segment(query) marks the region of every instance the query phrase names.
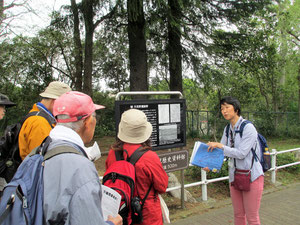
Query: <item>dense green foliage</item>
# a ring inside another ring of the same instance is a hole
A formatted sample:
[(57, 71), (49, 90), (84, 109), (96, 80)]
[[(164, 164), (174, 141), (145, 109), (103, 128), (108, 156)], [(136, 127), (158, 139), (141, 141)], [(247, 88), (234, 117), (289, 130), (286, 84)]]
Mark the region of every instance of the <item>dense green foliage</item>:
[[(300, 1), (280, 0), (275, 1), (259, 0), (252, 1), (238, 0), (195, 1), (191, 0), (153, 1), (143, 0), (143, 11), (136, 9), (125, 0), (113, 1), (107, 0), (101, 1), (85, 0), (71, 6), (71, 2), (51, 14), (51, 24), (30, 37), (17, 36), (0, 40), (0, 92), (8, 95), (18, 106), (8, 110), (6, 119), (0, 122), (2, 129), (7, 125), (20, 119), (39, 98), (39, 94), (51, 80), (61, 80), (71, 85), (73, 89), (90, 92), (90, 88), (95, 99), (108, 105), (107, 109), (100, 113), (103, 119), (98, 121), (103, 124), (102, 128), (97, 127), (96, 134), (103, 135), (113, 132), (115, 126), (112, 93), (129, 90), (130, 70), (128, 28), (128, 12), (135, 17), (142, 16), (145, 20), (144, 34), (146, 41), (146, 48), (149, 83), (149, 90), (169, 91), (171, 86), (169, 37), (180, 38), (180, 42), (176, 41), (182, 58), (182, 86), (183, 94), (187, 101), (187, 110), (206, 110), (211, 111), (202, 133), (193, 128), (188, 130), (192, 135), (202, 135), (209, 134), (216, 138), (220, 136), (225, 123), (219, 113), (218, 103), (221, 97), (228, 95), (236, 96), (242, 104), (242, 111), (257, 112), (248, 119), (253, 121), (261, 133), (267, 136), (282, 136), (299, 137), (300, 78), (299, 45), (299, 19)], [(87, 12), (85, 7), (88, 2), (93, 3), (92, 33), (87, 37), (90, 19), (86, 17)], [(298, 116), (288, 116), (279, 113), (295, 112)], [(93, 64), (86, 64), (87, 53)], [(87, 41), (93, 37), (92, 47)], [(109, 88), (103, 87), (104, 80)], [(170, 58), (176, 61), (176, 54)], [(84, 89), (84, 84), (91, 87)], [(203, 126), (199, 122), (196, 126)]]

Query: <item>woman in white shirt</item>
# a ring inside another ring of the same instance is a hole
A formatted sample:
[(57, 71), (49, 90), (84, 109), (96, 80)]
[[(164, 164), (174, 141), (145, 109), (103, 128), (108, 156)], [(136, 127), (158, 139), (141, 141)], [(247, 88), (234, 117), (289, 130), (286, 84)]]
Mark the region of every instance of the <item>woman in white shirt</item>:
[[(214, 148), (219, 148), (224, 150), (224, 155), (229, 157), (228, 168), (229, 166), (229, 173), (230, 191), (234, 212), (234, 217), (235, 225), (246, 225), (248, 221), (248, 225), (260, 224), (259, 213), (260, 204), (263, 190), (264, 180), (264, 175), (261, 164), (258, 160), (255, 160), (251, 149), (255, 150), (257, 155), (260, 150), (260, 147), (257, 140), (258, 135), (256, 129), (252, 123), (248, 123), (244, 128), (242, 137), (238, 134), (241, 125), (244, 120), (240, 115), (241, 111), (239, 101), (231, 96), (225, 97), (220, 101), (220, 109), (224, 118), (230, 122), (229, 132), (227, 132), (225, 127), (221, 141), (222, 142), (210, 142), (208, 143), (210, 151)], [(237, 188), (238, 178), (235, 182), (235, 173), (237, 173), (241, 170), (251, 175), (250, 182), (250, 190), (241, 190)], [(206, 167), (205, 171), (209, 171)]]

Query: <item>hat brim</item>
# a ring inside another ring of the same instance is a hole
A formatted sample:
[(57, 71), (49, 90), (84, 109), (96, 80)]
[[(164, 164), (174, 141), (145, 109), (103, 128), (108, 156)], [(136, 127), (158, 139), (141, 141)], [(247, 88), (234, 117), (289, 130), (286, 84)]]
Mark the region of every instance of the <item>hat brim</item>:
[(95, 109), (95, 110), (104, 109), (105, 107), (106, 106), (95, 104), (94, 103)]
[(153, 130), (151, 123), (147, 122), (146, 127), (144, 134), (138, 137), (136, 135), (135, 137), (129, 136), (128, 135), (124, 129), (122, 129), (122, 126), (120, 122), (119, 127), (119, 128), (117, 137), (122, 141), (127, 143), (136, 144), (144, 143), (146, 141), (150, 138)]
[(58, 99), (60, 96), (47, 93), (44, 92), (40, 94), (41, 97), (46, 98), (54, 99)]
[(3, 100), (5, 101), (1, 101), (0, 104), (0, 105), (4, 105), (6, 107), (11, 107), (16, 105), (16, 103), (14, 103), (8, 100)]

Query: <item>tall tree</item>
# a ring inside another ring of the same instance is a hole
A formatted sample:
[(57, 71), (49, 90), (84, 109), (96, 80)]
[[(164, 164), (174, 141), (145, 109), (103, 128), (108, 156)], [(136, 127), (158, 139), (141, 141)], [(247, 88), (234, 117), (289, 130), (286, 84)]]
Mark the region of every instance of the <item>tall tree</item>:
[(181, 20), (182, 15), (181, 6), (181, 0), (168, 0), (169, 9), (168, 16), (168, 50), (169, 62), (170, 84), (170, 91), (178, 91), (182, 92), (182, 57), (181, 34), (181, 30), (182, 25)]
[[(146, 48), (145, 27), (145, 22), (143, 4), (143, 0), (127, 0), (128, 27), (129, 51), (130, 75), (130, 91), (148, 91), (148, 75), (147, 52)], [(139, 98), (144, 96), (137, 96), (134, 98)]]
[(82, 3), (82, 10), (84, 19), (85, 27), (85, 45), (84, 56), (85, 54), (84, 63), (84, 68), (83, 87), (83, 91), (87, 94), (91, 96), (92, 94), (92, 78), (93, 56), (93, 41), (94, 31), (96, 27), (96, 23), (95, 25), (93, 21), (94, 15), (94, 11), (93, 6), (96, 2), (93, 0), (83, 0)]
[(75, 61), (74, 59), (75, 69), (74, 73), (75, 83), (75, 89), (78, 91), (82, 91), (83, 85), (82, 87), (82, 82), (83, 62), (83, 49), (81, 41), (80, 31), (80, 27), (79, 10), (75, 0), (71, 0), (71, 7), (73, 18), (73, 33), (74, 49), (75, 57), (74, 55)]
[[(299, 62), (300, 53), (299, 49), (300, 43), (299, 15), (300, 5), (300, 0), (293, 1), (287, 0), (278, 0), (276, 5), (277, 13), (277, 20), (275, 33), (274, 38), (278, 46), (279, 52), (279, 62), (282, 64), (278, 67), (281, 75), (281, 84), (286, 90), (290, 83), (289, 76), (294, 78), (292, 83), (298, 83), (298, 109), (299, 115), (298, 119), (300, 123), (300, 60)], [(282, 102), (285, 102), (286, 96), (282, 96)], [(288, 98), (291, 99), (290, 95)], [(291, 89), (291, 87), (288, 88)]]

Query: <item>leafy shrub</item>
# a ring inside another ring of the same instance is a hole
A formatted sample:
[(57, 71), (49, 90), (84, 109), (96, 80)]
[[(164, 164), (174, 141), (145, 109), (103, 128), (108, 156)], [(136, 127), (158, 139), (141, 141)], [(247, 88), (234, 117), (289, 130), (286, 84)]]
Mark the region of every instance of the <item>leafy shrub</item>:
[(104, 93), (96, 92), (93, 97), (93, 101), (96, 103), (103, 105), (107, 108), (100, 110), (97, 111), (97, 124), (95, 130), (95, 136), (97, 137), (110, 136), (115, 136), (115, 122), (114, 99), (106, 94)]
[(294, 124), (290, 124), (287, 126), (281, 126), (276, 129), (276, 131), (275, 136), (280, 137), (296, 138), (300, 139), (300, 128), (299, 124), (295, 123)]
[[(212, 172), (208, 172), (207, 175), (207, 179), (212, 179), (221, 177), (228, 176), (228, 161), (225, 161), (220, 171), (216, 173)], [(188, 175), (192, 177), (193, 179), (197, 180), (201, 180), (201, 168), (197, 166), (190, 166), (186, 171), (186, 175)], [(223, 183), (228, 184), (228, 180), (224, 180)]]
[[(298, 160), (293, 152), (289, 152), (291, 153), (286, 153), (278, 155), (277, 154), (276, 162), (277, 166), (289, 164), (294, 162), (299, 161), (299, 158)], [(299, 173), (300, 171), (300, 165), (296, 165), (289, 167), (285, 168), (285, 170), (291, 173)]]
[[(258, 113), (254, 114), (254, 118), (252, 121), (259, 132), (265, 136), (269, 137), (271, 136), (275, 136), (275, 131), (276, 131), (274, 123), (275, 118), (275, 114), (265, 112), (263, 113)], [(265, 122), (268, 121), (270, 122)]]

